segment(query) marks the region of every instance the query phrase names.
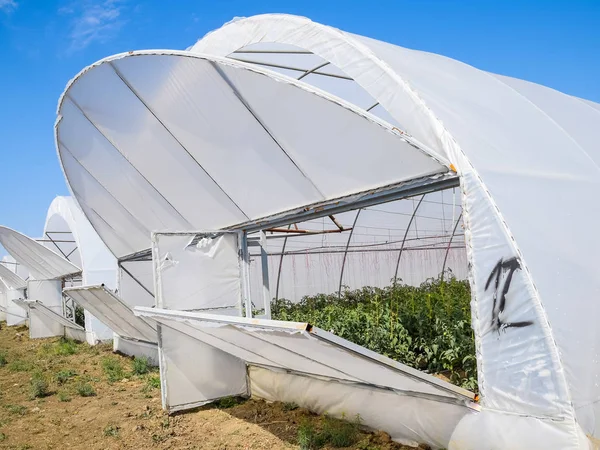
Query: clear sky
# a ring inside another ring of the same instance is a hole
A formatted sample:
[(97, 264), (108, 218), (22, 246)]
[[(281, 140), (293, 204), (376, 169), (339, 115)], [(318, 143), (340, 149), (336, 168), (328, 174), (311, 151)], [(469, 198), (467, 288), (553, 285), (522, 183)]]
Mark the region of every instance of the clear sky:
[(600, 0), (380, 0), (376, 1), (298, 0), (293, 2), (264, 0), (170, 0), (0, 0), (0, 186), (0, 223), (36, 237), (42, 234), (47, 207), (56, 195), (68, 195), (54, 146), (53, 133), (57, 101), (67, 82), (85, 66), (111, 54), (140, 49), (184, 49), (208, 32), (235, 17), (270, 12), (282, 12), (303, 15), (319, 22), (407, 47), (443, 54), (485, 70), (525, 79), (549, 86), (570, 94), (600, 102)]

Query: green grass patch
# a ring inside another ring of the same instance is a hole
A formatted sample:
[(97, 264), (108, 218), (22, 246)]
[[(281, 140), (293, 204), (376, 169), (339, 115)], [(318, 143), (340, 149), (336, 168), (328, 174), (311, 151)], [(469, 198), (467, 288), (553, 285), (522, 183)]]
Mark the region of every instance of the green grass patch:
[(61, 385), (65, 384), (68, 380), (76, 376), (77, 376), (77, 374), (74, 370), (70, 369), (66, 369), (60, 371), (56, 373), (55, 378), (56, 382), (60, 385)]
[(30, 381), (29, 391), (31, 399), (42, 398), (47, 397), (50, 393), (49, 388), (49, 384), (45, 376), (40, 372), (35, 372), (32, 377)]
[(54, 346), (53, 350), (56, 355), (66, 356), (76, 354), (79, 350), (79, 346), (77, 342), (71, 339), (65, 338), (61, 338), (61, 340), (57, 342)]
[(34, 368), (34, 364), (29, 361), (19, 359), (10, 362), (7, 367), (9, 371), (16, 372), (28, 372), (33, 370)]
[(64, 391), (60, 391), (57, 396), (59, 401), (62, 402), (70, 402), (72, 399), (68, 392)]
[(132, 373), (136, 375), (143, 375), (148, 373), (152, 370), (152, 366), (151, 361), (148, 357), (144, 356), (138, 357), (136, 356), (132, 362)]
[(109, 437), (118, 438), (119, 436), (120, 427), (114, 424), (109, 424), (104, 428), (103, 433), (105, 437)]
[(0, 367), (2, 367), (6, 366), (8, 361), (7, 360), (6, 354), (4, 352), (0, 352)]
[(214, 406), (220, 409), (226, 409), (234, 407), (243, 403), (246, 401), (244, 398), (233, 396), (229, 396), (231, 397), (224, 397), (215, 401)]
[(102, 369), (109, 382), (114, 382), (122, 380), (126, 375), (122, 365), (120, 361), (113, 357), (106, 357), (101, 360)]
[(96, 392), (92, 385), (88, 383), (82, 382), (77, 385), (76, 390), (77, 394), (82, 397), (91, 397), (96, 395)]
[(5, 408), (10, 414), (15, 415), (19, 415), (23, 416), (27, 413), (27, 409), (25, 406), (19, 405), (6, 405)]

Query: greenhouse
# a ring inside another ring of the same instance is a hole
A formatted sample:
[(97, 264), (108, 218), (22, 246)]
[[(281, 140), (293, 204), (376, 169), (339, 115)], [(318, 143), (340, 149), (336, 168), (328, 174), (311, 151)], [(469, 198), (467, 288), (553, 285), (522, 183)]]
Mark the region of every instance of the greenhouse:
[[(158, 347), (164, 408), (175, 412), (231, 395), (247, 395), (295, 403), (321, 413), (361, 417), (365, 425), (387, 431), (395, 441), (450, 449), (480, 448), (483, 442), (494, 442), (497, 448), (593, 448), (599, 437), (599, 344), (595, 323), (599, 276), (592, 259), (600, 244), (588, 238), (596, 221), (595, 199), (598, 189), (600, 105), (537, 85), (485, 72), (442, 56), (402, 48), (291, 16), (267, 15), (236, 20), (211, 33), (186, 51), (138, 51), (106, 58), (85, 69), (70, 82), (60, 100), (55, 131), (58, 154), (71, 191), (89, 221), (118, 262), (118, 291), (92, 283), (65, 291), (133, 345), (132, 353)], [(433, 279), (470, 286), (470, 322), (473, 328), (479, 395), (344, 338), (342, 330), (327, 330), (308, 320), (336, 299), (347, 299), (365, 292), (396, 296), (398, 286), (419, 287)], [(305, 304), (311, 299), (312, 311), (294, 307)]]

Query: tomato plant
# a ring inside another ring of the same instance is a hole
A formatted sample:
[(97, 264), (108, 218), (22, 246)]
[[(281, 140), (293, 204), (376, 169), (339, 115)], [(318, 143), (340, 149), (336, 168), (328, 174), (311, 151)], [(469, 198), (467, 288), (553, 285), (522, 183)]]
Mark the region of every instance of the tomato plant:
[(339, 298), (337, 294), (307, 296), (297, 303), (284, 299), (274, 300), (271, 307), (273, 319), (304, 322), (332, 332), (345, 339), (415, 368), (434, 374), (442, 374), (452, 382), (473, 391), (477, 391), (477, 379), (474, 336), (471, 326), (470, 289), (468, 282), (456, 279), (448, 272), (443, 278), (429, 279), (417, 287), (403, 284), (398, 279), (386, 288), (366, 287), (355, 290), (345, 289)]

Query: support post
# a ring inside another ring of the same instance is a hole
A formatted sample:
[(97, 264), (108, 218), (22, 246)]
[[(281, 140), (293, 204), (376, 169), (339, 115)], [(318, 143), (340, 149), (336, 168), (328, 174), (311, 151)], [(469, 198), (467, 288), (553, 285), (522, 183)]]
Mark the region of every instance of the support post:
[(264, 313), (266, 318), (270, 320), (271, 318), (271, 296), (269, 278), (269, 268), (267, 248), (267, 242), (266, 235), (264, 231), (260, 231), (261, 262), (262, 270), (263, 293)]

